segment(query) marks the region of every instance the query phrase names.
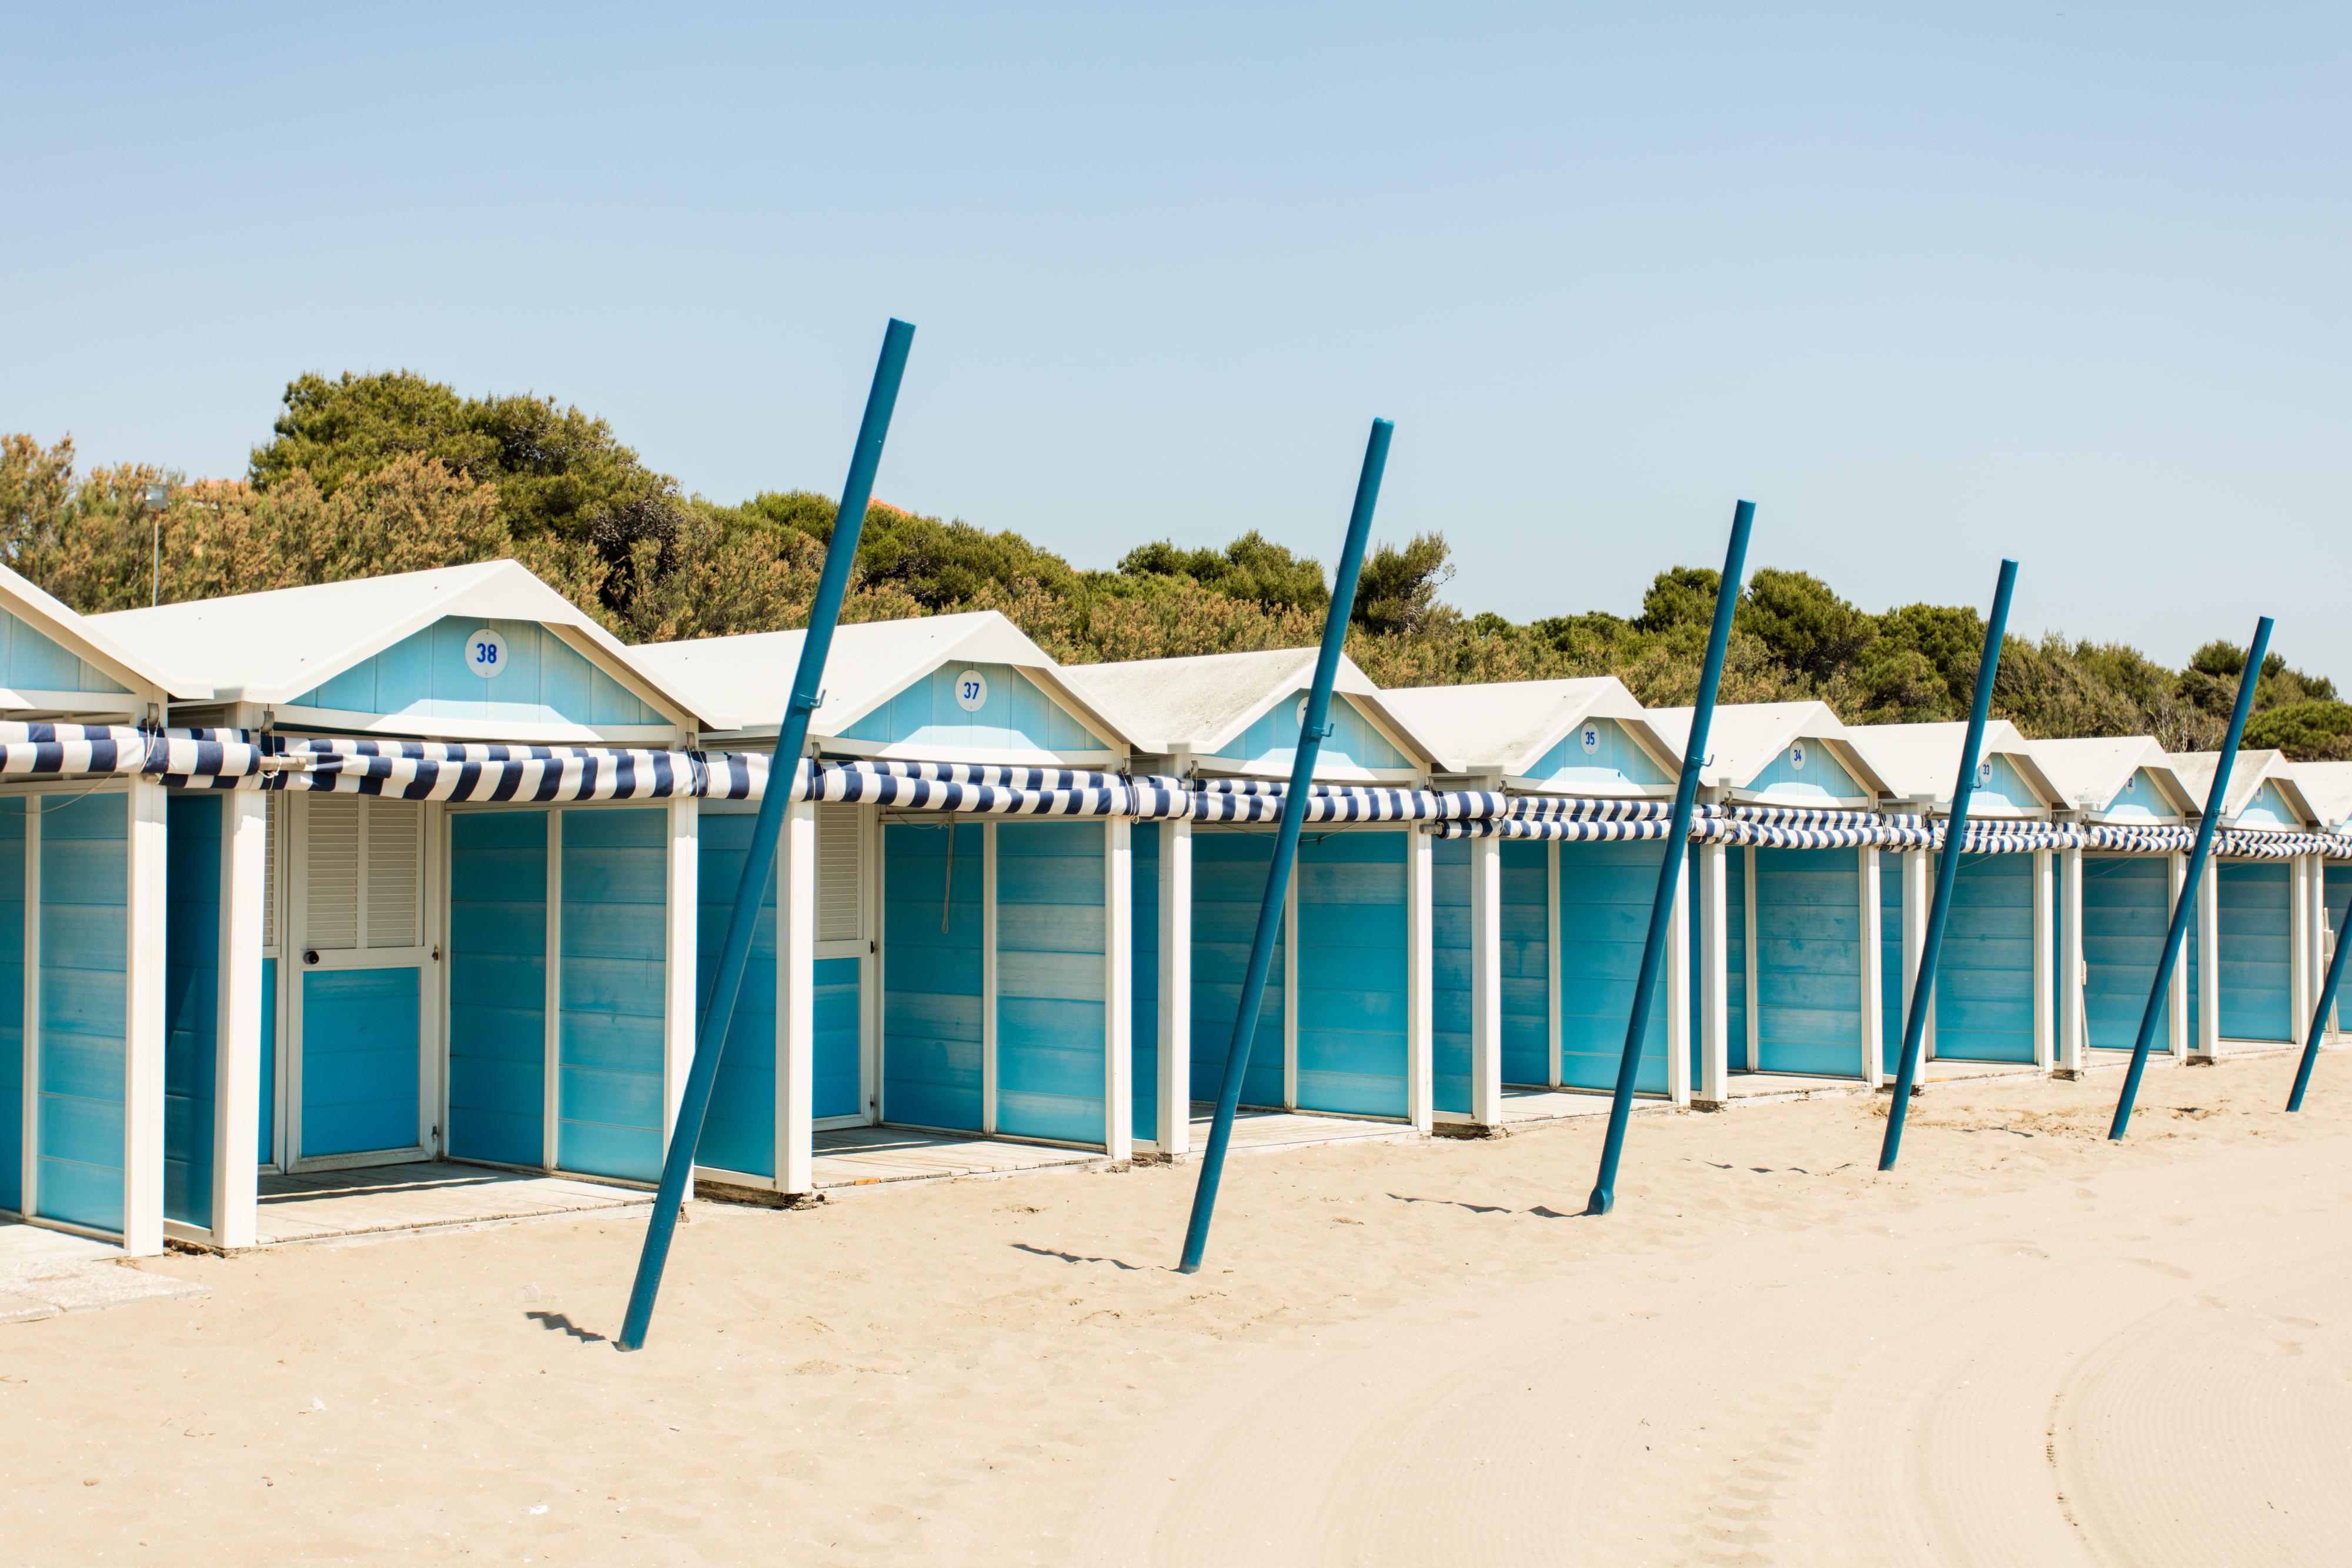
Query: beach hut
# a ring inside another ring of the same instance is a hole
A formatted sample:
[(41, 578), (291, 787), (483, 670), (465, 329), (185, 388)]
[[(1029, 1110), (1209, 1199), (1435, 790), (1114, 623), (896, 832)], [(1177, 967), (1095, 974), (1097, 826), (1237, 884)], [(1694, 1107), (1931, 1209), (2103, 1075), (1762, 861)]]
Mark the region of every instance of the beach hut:
[[(2132, 1050), (2156, 974), (2173, 905), (2178, 900), (2200, 803), (2173, 769), (2170, 758), (2152, 736), (2033, 740), (2031, 750), (2062, 799), (2062, 820), (2080, 830), (2081, 841), (2059, 850), (2057, 1073), (2067, 1078)], [(2155, 1047), (2185, 1061), (2188, 1047), (2188, 967), (2180, 963), (2173, 972)]]
[[(2293, 775), (2315, 818), (2323, 841), (2320, 871), (2313, 884), (2319, 904), (2311, 918), (2315, 940), (2314, 961), (2322, 978), (2343, 931), (2346, 908), (2352, 904), (2352, 761), (2293, 763)], [(2330, 1035), (2337, 1034), (2343, 1009), (2340, 1002), (2326, 1022)], [(2308, 1028), (2307, 1014), (2297, 1027)]]
[[(1254, 797), (1280, 791), (1291, 768), (1318, 650), (1307, 648), (1074, 666), (1063, 677), (1134, 738), (1138, 770), (1185, 780), (1201, 800), (1192, 819), (1138, 827), (1135, 890), (1139, 933), (1149, 920), (1155, 938), (1137, 951), (1137, 1130), (1156, 1155), (1179, 1159), (1190, 1152), (1192, 1099), (1212, 1097), (1221, 1079), (1274, 844), (1275, 815), (1241, 810)], [(1425, 1133), (1431, 1127), (1431, 841), (1411, 819), (1311, 823), (1303, 837), (1241, 1100), (1244, 1105), (1401, 1121)], [(1318, 766), (1318, 788), (1412, 790), (1426, 782), (1433, 758), (1352, 662), (1342, 659)], [(1393, 818), (1394, 798), (1368, 794), (1367, 813)]]
[[(2200, 883), (2187, 953), (2191, 1061), (2217, 1061), (2228, 1047), (2272, 1048), (2299, 1042), (2316, 998), (2319, 894), (2328, 841), (2317, 831), (2320, 822), (2290, 762), (2276, 749), (2248, 749), (2238, 754), (2209, 873)], [(2218, 753), (2174, 753), (2172, 766), (2193, 797), (2202, 801), (2210, 789)]]
[[(1719, 706), (1699, 779), (1706, 812), (1696, 844), (1696, 993), (1679, 1003), (1696, 1011), (1694, 1103), (1720, 1106), (1734, 1095), (1802, 1087), (1806, 1079), (1856, 1080), (1875, 1086), (1881, 1074), (1880, 821), (1875, 812), (1887, 787), (1826, 704), (1799, 702)], [(1649, 724), (1678, 759), (1688, 743), (1690, 708), (1649, 709)]]
[(445, 1159), (646, 1183), (656, 1178), (693, 1036), (696, 733), (714, 721), (631, 664), (618, 641), (517, 562), (499, 561), (117, 612), (90, 624), (209, 698), (173, 705), (172, 720), (262, 758), (242, 775), (178, 779), (169, 802), (172, 1028), (175, 1095), (194, 1098), (209, 1083), (216, 1115), (174, 1110), (167, 1159), (190, 1172), (165, 1207), (172, 1236), (226, 1249), (273, 1239), (256, 1220), (263, 1172), (277, 1181)]
[[(1537, 1104), (1526, 1089), (1613, 1090), (1664, 847), (1663, 839), (1597, 836), (1622, 825), (1600, 810), (1583, 823), (1593, 838), (1438, 837), (1433, 849), (1433, 1111), (1438, 1124), (1488, 1129), (1504, 1121), (1506, 1096)], [(1613, 676), (1385, 690), (1381, 701), (1437, 754), (1437, 789), (1508, 793), (1516, 810), (1560, 821), (1570, 803), (1671, 802), (1678, 767), (1675, 752), (1653, 731), (1641, 706)], [(1688, 1009), (1655, 1006), (1636, 1090), (1688, 1101)], [(1688, 995), (1686, 916), (1678, 909), (1660, 991), (1674, 998)]]
[[(840, 626), (833, 643), (808, 748), (824, 768), (819, 796), (792, 805), (759, 940), (727, 1044), (698, 1157), (698, 1179), (793, 1196), (820, 1186), (814, 1158), (875, 1147), (872, 1128), (1079, 1147), (1129, 1158), (1132, 820), (1105, 813), (1105, 780), (1128, 765), (1127, 738), (1034, 643), (993, 612)], [(803, 636), (793, 631), (644, 645), (632, 651), (640, 665), (740, 718), (705, 742), (735, 752), (772, 751)], [(724, 800), (715, 788), (701, 814), (702, 973), (713, 968), (751, 832), (754, 791)]]
[[(0, 1209), (26, 1220), (115, 1240), (133, 1255), (161, 1251), (165, 1188), (195, 1176), (166, 1166), (167, 1063), (164, 968), (166, 858), (164, 791), (159, 779), (142, 772), (145, 746), (127, 727), (160, 727), (173, 698), (209, 696), (207, 687), (178, 679), (10, 570), (0, 570)], [(174, 1120), (199, 1112), (210, 1085), (175, 1078)]]
[[(2007, 720), (1991, 720), (1984, 733), (1969, 812), (1969, 838), (1957, 872), (1920, 1059), (2053, 1067), (2055, 1034), (2054, 852), (2066, 837), (2051, 825), (2062, 798), (2021, 733)], [(1948, 815), (1968, 726), (1954, 722), (1854, 727), (1848, 735), (1890, 789), (1895, 811), (1933, 822)], [(1931, 895), (1932, 852), (1923, 848), (1904, 851), (1900, 878), (1882, 890), (1882, 959), (1900, 962), (1883, 988), (1885, 1068), (1895, 1071), (1917, 969)]]

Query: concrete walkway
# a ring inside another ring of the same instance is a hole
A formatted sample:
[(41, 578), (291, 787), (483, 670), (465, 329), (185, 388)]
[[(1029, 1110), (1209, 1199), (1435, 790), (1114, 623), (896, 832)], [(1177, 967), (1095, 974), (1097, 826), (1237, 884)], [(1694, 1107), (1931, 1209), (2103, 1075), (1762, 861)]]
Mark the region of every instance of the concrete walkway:
[(28, 1224), (0, 1222), (0, 1324), (37, 1321), (68, 1312), (92, 1311), (144, 1301), (209, 1295), (209, 1287), (127, 1266), (116, 1246)]

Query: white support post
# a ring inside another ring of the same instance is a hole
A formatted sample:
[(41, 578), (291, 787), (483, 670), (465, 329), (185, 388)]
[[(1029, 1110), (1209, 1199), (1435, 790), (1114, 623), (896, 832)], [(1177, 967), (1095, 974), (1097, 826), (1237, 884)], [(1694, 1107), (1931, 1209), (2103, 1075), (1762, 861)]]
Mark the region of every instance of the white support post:
[(1562, 1086), (1563, 1020), (1561, 929), (1560, 842), (1557, 840), (1547, 841), (1546, 932), (1547, 936), (1547, 1085), (1555, 1091)]
[(141, 777), (129, 780), (127, 866), (126, 1030), (123, 1173), (124, 1187), (123, 1251), (131, 1257), (159, 1254), (163, 1249), (165, 1060), (166, 1044), (164, 999), (166, 866), (166, 795), (161, 779)]
[(1133, 1009), (1132, 819), (1115, 816), (1106, 820), (1105, 893), (1106, 905), (1106, 1156), (1113, 1162), (1129, 1162), (1133, 1156)]
[(1471, 973), (1470, 1122), (1482, 1128), (1498, 1128), (1502, 1120), (1501, 1028), (1500, 839), (1488, 837), (1467, 840), (1470, 852), (1470, 958)]
[(698, 800), (690, 797), (672, 800), (667, 805), (667, 850), (665, 940), (665, 1083), (663, 1141), (666, 1150), (673, 1135), (696, 1045), (698, 996)]
[(1762, 1010), (1759, 990), (1759, 948), (1758, 921), (1758, 894), (1756, 853), (1753, 846), (1743, 846), (1744, 863), (1743, 884), (1744, 906), (1741, 915), (1744, 924), (1744, 1039), (1747, 1071), (1760, 1073), (1760, 1021)]
[(2035, 1062), (2039, 1071), (2047, 1074), (2054, 1068), (2056, 1019), (2054, 1004), (2055, 956), (2053, 939), (2053, 852), (2042, 850), (2032, 852), (2033, 908), (2033, 1030)]
[(1189, 1157), (1192, 1088), (1190, 1075), (1192, 893), (1192, 824), (1189, 820), (1161, 822), (1159, 877), (1158, 1073), (1156, 1142), (1161, 1157), (1172, 1163)]
[(2087, 1023), (2084, 1005), (2085, 961), (2083, 939), (2083, 851), (2077, 846), (2060, 851), (2060, 942), (2058, 1070), (2062, 1076), (2076, 1077), (2084, 1071), (2087, 1044)]
[(1695, 1097), (1702, 1103), (1719, 1108), (1727, 1102), (1728, 1047), (1727, 1024), (1727, 871), (1725, 845), (1710, 841), (1698, 847), (1701, 941), (1698, 966), (1698, 984), (1701, 1001), (1700, 1068)]
[(1669, 918), (1668, 945), (1665, 956), (1664, 1001), (1668, 1010), (1666, 1019), (1667, 1082), (1669, 1100), (1677, 1106), (1687, 1110), (1692, 1102), (1691, 1062), (1692, 970), (1689, 932), (1691, 866), (1687, 855), (1673, 893)]
[[(1906, 1030), (1924, 957), (1926, 926), (1931, 897), (1929, 877), (1931, 852), (1924, 849), (1903, 852), (1902, 925), (1902, 1014)], [(1929, 1009), (1923, 1026), (1920, 1059), (1923, 1063), (1933, 1057), (1934, 1017), (1931, 994)]]
[(2218, 917), (2218, 888), (2220, 862), (2210, 859), (2203, 876), (2199, 879), (2196, 915), (2199, 940), (2197, 1040), (2191, 1050), (2190, 1060), (2210, 1062), (2221, 1060), (2220, 1031), (2220, 945)]
[[(982, 824), (982, 1132), (991, 1137), (997, 1132), (998, 1093), (998, 987), (997, 822), (992, 819)], [(956, 831), (951, 817), (950, 832)]]
[(2288, 893), (2290, 940), (2289, 990), (2290, 1036), (2298, 1040), (2309, 1017), (2307, 947), (2309, 934), (2306, 857), (2298, 855), (2289, 858)]
[[(2168, 1038), (2167, 1049), (2176, 1063), (2187, 1061), (2189, 1048), (2189, 956), (2185, 950), (2177, 957), (2168, 997)], [(2177, 852), (2167, 856), (2168, 883), (2167, 921), (2179, 904), (2186, 883), (2186, 854)], [(2184, 950), (2189, 941), (2184, 936)]]
[(561, 1166), (562, 998), (562, 810), (551, 809), (545, 813), (544, 969), (543, 1025), (542, 1165), (552, 1173)]
[(779, 843), (776, 884), (778, 891), (777, 1103), (774, 1161), (777, 1190), (792, 1196), (814, 1192), (814, 953), (816, 922), (816, 806), (803, 800), (788, 807)]
[[(1426, 1135), (1433, 1126), (1433, 839), (1416, 830), (1407, 830), (1407, 1113), (1412, 1127)], [(1290, 993), (1295, 1010), (1296, 942), (1294, 923), (1291, 946), (1293, 983)]]
[(262, 986), (268, 796), (257, 790), (222, 791), (221, 903), (213, 1146), (212, 1244), (225, 1251), (257, 1246), (261, 1034), (268, 998)]
[(1867, 1087), (1875, 1091), (1883, 1082), (1885, 1057), (1882, 892), (1879, 852), (1875, 846), (1864, 845), (1858, 850), (1862, 940), (1861, 946), (1864, 1068), (1863, 1076)]

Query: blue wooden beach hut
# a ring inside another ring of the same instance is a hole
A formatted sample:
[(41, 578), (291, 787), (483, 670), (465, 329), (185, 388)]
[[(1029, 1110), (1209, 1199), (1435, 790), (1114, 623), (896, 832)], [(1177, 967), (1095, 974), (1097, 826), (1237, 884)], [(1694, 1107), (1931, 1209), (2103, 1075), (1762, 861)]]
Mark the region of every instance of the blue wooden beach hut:
[[(1969, 840), (1958, 868), (1921, 1058), (2052, 1068), (2055, 1037), (2055, 852), (2064, 837), (2051, 826), (2062, 797), (2021, 733), (2009, 721), (1995, 719), (1986, 726), (1970, 807)], [(1893, 812), (1931, 822), (1944, 820), (1949, 810), (1967, 727), (1958, 722), (1854, 727), (1848, 736), (1889, 787)], [(1930, 894), (1932, 853), (1924, 848), (1903, 851), (1900, 879), (1882, 887), (1881, 944), (1884, 958), (1900, 961), (1883, 988), (1885, 1069), (1894, 1071), (1923, 946)]]
[[(2319, 835), (2319, 816), (2305, 795), (2294, 766), (2276, 749), (2242, 750), (2235, 766), (2209, 874), (2201, 880), (2185, 960), (2189, 968), (2189, 1060), (2214, 1061), (2230, 1050), (2277, 1048), (2299, 1042), (2317, 997), (2318, 908), (2329, 841)], [(2174, 753), (2173, 767), (2192, 795), (2201, 801), (2210, 791), (2218, 753)]]
[[(2352, 762), (2294, 762), (2291, 772), (2315, 820), (2321, 845), (2319, 871), (2310, 883), (2317, 906), (2311, 915), (2314, 967), (2323, 978), (2343, 930), (2344, 912), (2352, 898)], [(2331, 1038), (2341, 1032), (2339, 1021), (2344, 1010), (2341, 1001), (2328, 1017), (2327, 1029)]]
[[(1097, 1149), (1114, 1160), (1129, 1158), (1133, 1088), (1129, 1075), (1131, 819), (1110, 812), (1101, 782), (1127, 766), (1128, 741), (1039, 647), (999, 613), (982, 612), (841, 626), (835, 639), (808, 740), (820, 797), (793, 804), (751, 973), (730, 1031), (698, 1160), (703, 1180), (795, 1195), (816, 1186), (815, 1155), (875, 1149), (879, 1127)], [(632, 651), (639, 664), (741, 718), (705, 742), (730, 752), (772, 752), (803, 634), (793, 631), (645, 645)], [(703, 967), (713, 966), (750, 836), (756, 790), (702, 806)]]
[[(1615, 1083), (1664, 843), (1662, 838), (1605, 836), (1623, 826), (1601, 810), (1580, 822), (1563, 814), (1573, 801), (1606, 805), (1671, 801), (1677, 761), (1630, 693), (1613, 676), (1385, 690), (1382, 702), (1437, 754), (1436, 789), (1508, 793), (1519, 811), (1559, 809), (1559, 837), (1439, 837), (1434, 844), (1433, 948), (1434, 1115), (1439, 1125), (1492, 1128), (1505, 1121), (1507, 1093), (1523, 1115), (1549, 1103), (1525, 1093), (1528, 1089), (1607, 1091)], [(1689, 1009), (1656, 1006), (1636, 1090), (1688, 1102)], [(1678, 914), (1660, 990), (1677, 998), (1688, 993), (1687, 918)]]
[[(1302, 837), (1276, 964), (1267, 987), (1241, 1101), (1246, 1105), (1401, 1121), (1426, 1132), (1431, 1125), (1430, 840), (1410, 820), (1313, 824)], [(1222, 1074), (1272, 851), (1275, 823), (1269, 814), (1254, 821), (1179, 820), (1137, 828), (1136, 910), (1139, 932), (1151, 921), (1157, 939), (1137, 946), (1137, 1137), (1163, 1158), (1189, 1154), (1192, 1100), (1213, 1094)], [(1136, 770), (1180, 779), (1207, 796), (1278, 790), (1288, 777), (1318, 651), (1307, 648), (1068, 667), (1063, 677), (1135, 739)], [(1426, 782), (1433, 758), (1360, 671), (1343, 657), (1318, 768), (1318, 786), (1412, 790)]]

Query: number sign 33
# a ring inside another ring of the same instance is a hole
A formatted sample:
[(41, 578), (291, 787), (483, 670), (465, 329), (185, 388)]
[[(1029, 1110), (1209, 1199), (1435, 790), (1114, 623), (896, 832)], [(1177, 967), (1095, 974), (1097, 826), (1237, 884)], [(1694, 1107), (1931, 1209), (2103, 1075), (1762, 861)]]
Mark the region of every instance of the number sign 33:
[(502, 636), (495, 630), (485, 628), (475, 631), (466, 639), (465, 660), (467, 668), (478, 676), (486, 679), (495, 678), (502, 673), (509, 662), (508, 648)]

